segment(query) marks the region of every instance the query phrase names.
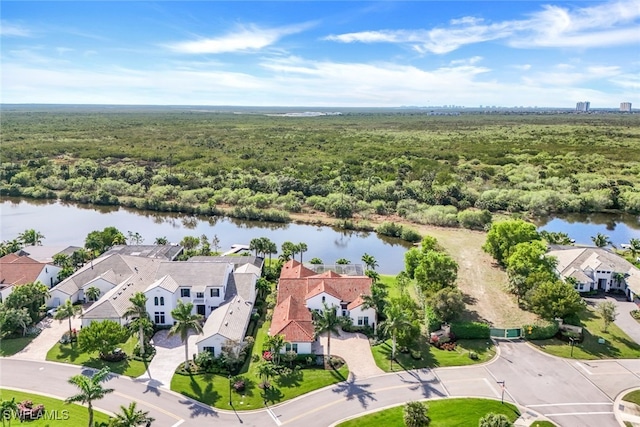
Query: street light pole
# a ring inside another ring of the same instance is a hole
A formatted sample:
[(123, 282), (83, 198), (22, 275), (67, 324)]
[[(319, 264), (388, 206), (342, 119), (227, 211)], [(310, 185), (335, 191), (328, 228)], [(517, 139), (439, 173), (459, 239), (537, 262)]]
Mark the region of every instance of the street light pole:
[(231, 374), (230, 372), (228, 377), (229, 379), (229, 405), (232, 406), (232, 385), (231, 380), (232, 382)]
[(572, 359), (573, 357), (573, 351), (575, 343), (575, 339), (571, 337), (569, 337), (571, 347), (570, 356)]

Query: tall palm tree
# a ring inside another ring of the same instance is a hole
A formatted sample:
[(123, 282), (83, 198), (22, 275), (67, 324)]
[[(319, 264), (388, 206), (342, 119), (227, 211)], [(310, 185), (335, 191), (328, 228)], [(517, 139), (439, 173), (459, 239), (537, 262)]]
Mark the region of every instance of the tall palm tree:
[(95, 373), (90, 377), (81, 374), (72, 376), (68, 381), (71, 384), (77, 387), (80, 392), (66, 399), (64, 403), (74, 403), (79, 402), (87, 405), (89, 417), (88, 427), (93, 427), (94, 423), (93, 401), (101, 399), (114, 391), (114, 389), (104, 388), (101, 384), (109, 379), (110, 371), (109, 367), (105, 367)]
[(155, 419), (149, 416), (149, 411), (138, 410), (136, 402), (131, 402), (128, 407), (120, 406), (120, 413), (116, 413), (114, 418), (109, 422), (109, 427), (127, 427), (150, 426)]
[(297, 252), (300, 254), (300, 263), (304, 262), (303, 261), (303, 253), (307, 251), (308, 249), (308, 247), (306, 243), (302, 242), (296, 245)]
[(155, 245), (168, 245), (168, 240), (166, 236), (162, 236), (164, 237), (157, 237), (154, 242)]
[(254, 251), (254, 256), (257, 257), (259, 252), (263, 251), (264, 241), (262, 238), (255, 238), (250, 240), (249, 249), (250, 250)]
[(18, 405), (15, 401), (15, 396), (10, 400), (3, 400), (0, 404), (0, 415), (2, 419), (2, 423), (3, 427), (5, 426), (5, 421), (8, 421), (8, 426), (10, 427), (13, 416), (17, 413), (18, 409)]
[(145, 355), (145, 336), (144, 334), (145, 328), (150, 323), (149, 314), (147, 313), (146, 306), (147, 298), (143, 292), (137, 292), (128, 300), (133, 304), (124, 312), (123, 316), (134, 319), (131, 323), (138, 328), (138, 335), (141, 355)]
[(609, 236), (605, 235), (601, 233), (597, 233), (596, 236), (592, 236), (591, 238), (595, 246), (600, 247), (605, 247), (611, 244), (611, 240), (610, 240)]
[(636, 238), (632, 238), (629, 242), (629, 250), (631, 251), (632, 255), (635, 259), (640, 251), (640, 239)]
[(89, 301), (97, 301), (101, 294), (101, 292), (99, 288), (94, 286), (90, 287), (89, 287), (85, 293), (86, 296)]
[(204, 317), (200, 315), (192, 313), (193, 309), (193, 303), (190, 302), (185, 304), (180, 300), (178, 300), (177, 307), (171, 311), (171, 315), (176, 322), (171, 328), (169, 332), (169, 336), (177, 335), (179, 334), (185, 345), (185, 370), (189, 370), (188, 336), (190, 332), (201, 333), (202, 331), (201, 321)]
[(398, 332), (410, 326), (411, 323), (404, 309), (398, 304), (393, 303), (386, 306), (384, 312), (386, 319), (379, 325), (382, 331), (391, 335), (392, 339), (392, 360), (395, 359), (396, 351), (396, 340)]
[(362, 261), (364, 262), (367, 267), (368, 270), (376, 270), (374, 269), (379, 266), (375, 258), (371, 255), (367, 253), (365, 253), (362, 257)]
[(78, 305), (73, 305), (70, 300), (66, 300), (65, 304), (59, 306), (53, 318), (60, 321), (68, 319), (69, 325), (69, 338), (71, 339), (72, 334), (72, 330), (71, 319), (82, 312), (82, 306)]
[(41, 233), (33, 229), (28, 229), (23, 232), (19, 234), (18, 238), (26, 245), (41, 246), (42, 244), (42, 240), (46, 237)]
[(323, 311), (313, 311), (313, 320), (316, 338), (317, 337), (326, 331), (328, 339), (327, 346), (327, 353), (330, 361), (331, 356), (330, 347), (330, 342), (332, 333), (340, 337), (340, 327), (346, 322), (342, 317), (337, 315), (337, 310), (335, 306), (330, 307), (323, 303)]
[(284, 336), (284, 335), (280, 334), (276, 335), (267, 337), (265, 341), (265, 345), (269, 348), (273, 355), (276, 365), (280, 364), (279, 363), (280, 357), (280, 352), (286, 343)]

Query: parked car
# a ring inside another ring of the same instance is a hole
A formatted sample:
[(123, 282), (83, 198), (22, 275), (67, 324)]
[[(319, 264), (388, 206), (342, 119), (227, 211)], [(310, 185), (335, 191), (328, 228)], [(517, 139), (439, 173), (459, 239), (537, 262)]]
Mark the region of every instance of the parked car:
[(58, 309), (59, 308), (55, 307), (48, 310), (47, 309), (46, 315), (49, 317), (54, 317)]

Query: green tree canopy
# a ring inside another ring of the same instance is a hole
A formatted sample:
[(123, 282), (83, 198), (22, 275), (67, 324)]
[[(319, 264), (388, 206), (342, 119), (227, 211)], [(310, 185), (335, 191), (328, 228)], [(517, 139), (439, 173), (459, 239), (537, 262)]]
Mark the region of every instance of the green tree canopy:
[(35, 282), (19, 286), (15, 286), (13, 291), (8, 295), (5, 301), (5, 305), (9, 308), (13, 308), (18, 309), (23, 308), (27, 309), (32, 320), (33, 323), (40, 319), (40, 309), (44, 304), (49, 295), (49, 290), (45, 285), (39, 282)]
[(437, 318), (445, 322), (449, 322), (458, 318), (465, 309), (464, 296), (460, 290), (456, 288), (443, 288), (432, 296), (429, 300), (429, 304)]
[(431, 250), (422, 254), (420, 258), (414, 274), (417, 283), (427, 295), (432, 294), (446, 287), (453, 286), (457, 278), (458, 264), (446, 253)]
[(81, 349), (86, 352), (98, 352), (101, 358), (105, 358), (108, 355), (113, 353), (116, 348), (126, 341), (129, 336), (128, 330), (115, 321), (109, 320), (94, 321), (88, 326), (82, 328), (78, 335), (78, 344)]
[(597, 305), (597, 311), (603, 319), (604, 327), (603, 331), (607, 332), (609, 325), (615, 321), (618, 315), (616, 303), (612, 301), (606, 301)]
[(482, 417), (479, 421), (479, 427), (513, 427), (513, 423), (503, 414), (490, 413)]
[(534, 287), (532, 281), (528, 279), (533, 275), (537, 276), (538, 281), (543, 274), (545, 280), (555, 280), (556, 275), (555, 270), (557, 263), (557, 258), (546, 255), (547, 249), (545, 242), (537, 240), (529, 242), (523, 242), (518, 244), (512, 249), (511, 254), (506, 261), (507, 272), (509, 277), (509, 291), (516, 295), (519, 301)]
[(122, 245), (126, 244), (126, 238), (123, 233), (114, 227), (106, 227), (101, 231), (93, 231), (88, 234), (85, 240), (85, 248), (99, 255), (105, 252), (113, 246), (116, 245)]
[(406, 403), (403, 408), (403, 420), (406, 427), (428, 427), (430, 424), (430, 419), (428, 415), (428, 406), (424, 403), (415, 401), (411, 401)]
[(483, 250), (493, 256), (496, 261), (502, 266), (506, 266), (506, 261), (517, 244), (536, 240), (540, 240), (540, 236), (536, 229), (535, 225), (518, 219), (506, 220), (493, 223), (487, 235), (487, 239), (483, 247)]
[(578, 313), (585, 307), (585, 303), (576, 290), (569, 284), (557, 280), (555, 281), (549, 281), (541, 283), (534, 289), (533, 289), (528, 297), (528, 302), (533, 312), (546, 319), (551, 320), (555, 318), (565, 318)]

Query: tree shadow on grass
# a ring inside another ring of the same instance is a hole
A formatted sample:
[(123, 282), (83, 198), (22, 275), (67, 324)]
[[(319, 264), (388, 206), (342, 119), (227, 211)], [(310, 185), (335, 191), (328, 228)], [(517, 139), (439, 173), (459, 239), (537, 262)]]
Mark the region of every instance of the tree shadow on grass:
[(284, 398), (284, 394), (283, 393), (279, 388), (272, 386), (263, 391), (262, 396), (264, 401), (272, 404), (275, 403), (279, 402)]
[(287, 375), (280, 375), (275, 381), (279, 386), (288, 388), (295, 387), (299, 387), (303, 379), (303, 375), (302, 370), (293, 370)]
[(69, 344), (59, 344), (59, 353), (55, 356), (56, 360), (67, 361), (73, 363), (77, 360), (79, 356), (83, 354), (75, 343)]
[(108, 367), (112, 373), (126, 375), (125, 372), (129, 367), (130, 363), (128, 359), (116, 362), (108, 362), (103, 360), (98, 357), (93, 357), (82, 364), (85, 366), (100, 369), (104, 367)]
[(339, 394), (344, 394), (347, 401), (353, 400), (354, 398), (358, 400), (361, 406), (365, 409), (367, 409), (370, 403), (377, 400), (374, 393), (368, 390), (371, 386), (371, 384), (362, 384), (356, 383), (356, 377), (352, 376), (348, 381), (345, 381), (338, 384), (332, 389), (333, 392)]
[[(213, 388), (213, 375), (209, 374), (201, 375), (201, 381), (197, 381), (196, 375), (190, 374), (190, 381), (187, 389), (181, 391), (181, 393), (200, 402), (204, 403), (208, 405), (215, 406), (216, 402), (221, 398), (220, 394)], [(201, 383), (205, 383), (204, 388)]]

